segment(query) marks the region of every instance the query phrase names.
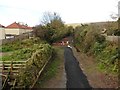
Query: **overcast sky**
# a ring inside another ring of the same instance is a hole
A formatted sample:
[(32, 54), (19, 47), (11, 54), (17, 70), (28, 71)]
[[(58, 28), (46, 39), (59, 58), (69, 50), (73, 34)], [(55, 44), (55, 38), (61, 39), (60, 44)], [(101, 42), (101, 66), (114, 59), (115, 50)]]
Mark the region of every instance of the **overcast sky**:
[(62, 19), (65, 23), (80, 23), (93, 22), (106, 21), (111, 20), (110, 16), (112, 13), (116, 13), (118, 12), (117, 5), (119, 0), (0, 0), (0, 24), (7, 26), (8, 25), (14, 22), (14, 21), (18, 22), (22, 22), (26, 23), (31, 26), (33, 26), (40, 23), (40, 22), (42, 18), (43, 12), (55, 12), (59, 13)]

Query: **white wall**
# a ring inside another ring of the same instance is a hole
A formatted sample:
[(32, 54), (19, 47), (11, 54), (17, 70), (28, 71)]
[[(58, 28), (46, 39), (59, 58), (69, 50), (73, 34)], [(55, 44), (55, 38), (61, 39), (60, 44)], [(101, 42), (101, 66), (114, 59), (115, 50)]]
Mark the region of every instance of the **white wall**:
[(12, 29), (6, 28), (5, 30), (5, 34), (6, 34), (19, 35), (25, 33), (33, 31), (34, 30), (28, 29)]
[(19, 29), (19, 34), (27, 33), (26, 32), (26, 30), (24, 29)]
[(26, 29), (25, 32), (27, 33), (28, 32), (32, 32), (34, 30), (30, 29)]
[(5, 39), (5, 29), (4, 28), (0, 28), (0, 39)]
[(120, 36), (106, 36), (106, 40), (109, 41), (119, 43), (120, 39)]

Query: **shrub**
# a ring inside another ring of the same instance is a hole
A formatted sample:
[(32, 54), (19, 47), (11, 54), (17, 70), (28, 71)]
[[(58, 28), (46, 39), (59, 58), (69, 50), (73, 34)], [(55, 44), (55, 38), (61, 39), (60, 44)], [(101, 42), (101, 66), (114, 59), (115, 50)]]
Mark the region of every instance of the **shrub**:
[(99, 34), (97, 34), (93, 37), (95, 37), (95, 41), (102, 44), (104, 41), (105, 43), (105, 37)]
[(18, 77), (18, 81), (17, 79), (18, 83), (18, 86), (22, 86), (29, 87), (32, 85), (35, 80), (37, 75), (38, 75), (38, 73), (41, 69), (45, 63), (50, 57), (51, 56), (52, 56), (53, 49), (52, 48), (49, 44), (40, 44), (37, 50), (32, 54), (31, 58), (29, 58), (29, 62), (27, 64), (25, 69), (20, 70), (19, 76)]
[(114, 35), (116, 36), (120, 36), (120, 30), (119, 29), (115, 29), (117, 30), (114, 30)]
[(112, 71), (116, 71), (114, 72), (119, 71), (116, 69), (118, 69), (117, 65), (118, 61), (117, 62), (118, 58), (118, 52), (116, 48), (117, 48), (117, 46), (113, 46), (108, 44), (100, 53), (96, 55), (97, 59), (97, 60), (101, 62), (102, 60), (102, 64), (106, 63), (105, 66), (109, 65), (109, 69)]
[(95, 42), (92, 48), (94, 48), (92, 50), (94, 55), (98, 55), (104, 48), (105, 47), (101, 44), (97, 42)]
[(3, 45), (3, 47), (2, 45), (0, 51), (3, 52), (7, 52), (15, 50), (14, 49), (12, 45), (8, 45), (7, 47), (7, 45)]
[(109, 66), (109, 69), (112, 71), (118, 72), (118, 59), (120, 56), (119, 52), (120, 50), (117, 50), (118, 46), (114, 44), (107, 41), (106, 40), (104, 36), (102, 36), (100, 32), (104, 25), (104, 28), (107, 28), (107, 33), (109, 33), (113, 34), (113, 31), (117, 33), (115, 34), (119, 34), (117, 30), (116, 31), (117, 25), (117, 23), (115, 22), (108, 22), (102, 25), (102, 22), (101, 25), (93, 24), (91, 24), (87, 26), (82, 25), (81, 27), (76, 27), (74, 31), (75, 31), (74, 40), (75, 38), (74, 42), (75, 41), (74, 43), (76, 48), (79, 49), (85, 53), (86, 53), (90, 55), (94, 55), (97, 60), (95, 60), (99, 62), (97, 63), (104, 64), (99, 66), (102, 67), (105, 69), (105, 67)]

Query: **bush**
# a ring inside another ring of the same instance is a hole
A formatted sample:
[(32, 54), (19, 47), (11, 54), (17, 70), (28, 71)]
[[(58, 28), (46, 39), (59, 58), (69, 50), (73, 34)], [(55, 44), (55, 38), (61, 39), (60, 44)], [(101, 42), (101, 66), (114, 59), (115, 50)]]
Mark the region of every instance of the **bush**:
[[(100, 65), (100, 67), (105, 66), (103, 67), (105, 70), (105, 67), (109, 66), (109, 68), (111, 71), (118, 72), (118, 66), (117, 68), (118, 60), (119, 56), (120, 58), (119, 50), (115, 49), (119, 47), (118, 46), (114, 44), (107, 41), (106, 40), (104, 36), (102, 36), (100, 30), (101, 32), (101, 28), (100, 26), (95, 24), (90, 24), (92, 25), (84, 26), (84, 25), (80, 27), (76, 27), (75, 30), (74, 41), (75, 41), (74, 43), (76, 48), (79, 49), (85, 53), (89, 54), (90, 55), (94, 55), (98, 62), (99, 63), (104, 65)], [(116, 23), (109, 23), (109, 26), (110, 26), (108, 29), (108, 27), (107, 28), (107, 30), (110, 29), (112, 31), (109, 31), (110, 33), (115, 30), (116, 26), (117, 26)], [(108, 26), (108, 24), (108, 23), (106, 23), (107, 25), (104, 26), (106, 29), (106, 26), (107, 26)], [(118, 31), (114, 31), (118, 34), (119, 34)]]
[(102, 44), (104, 41), (105, 43), (106, 38), (105, 40), (105, 37), (99, 34), (96, 34), (95, 37), (95, 41)]
[(15, 50), (14, 49), (12, 45), (4, 45), (2, 46), (1, 47), (0, 52), (7, 52)]
[(41, 40), (38, 38), (30, 38), (32, 39), (27, 39), (20, 41), (15, 41), (17, 42), (7, 44), (0, 46), (0, 51), (3, 52), (8, 52), (18, 50), (25, 48), (31, 48), (34, 44), (45, 43), (47, 43), (45, 41)]
[[(113, 46), (108, 44), (100, 53), (96, 55), (97, 59), (97, 60), (101, 62), (102, 60), (102, 64), (107, 63), (105, 65), (105, 66), (109, 65), (109, 70), (117, 72), (118, 70), (116, 69), (118, 69), (117, 65), (118, 61), (117, 62), (118, 58), (118, 52), (116, 48), (117, 48), (117, 46)], [(105, 63), (103, 63), (103, 62), (104, 62)]]
[(57, 13), (53, 13), (53, 14), (49, 12), (48, 13), (44, 13), (43, 20), (42, 22), (44, 23), (41, 25), (37, 25), (39, 26), (34, 27), (34, 34), (35, 36), (40, 38), (41, 39), (45, 40), (49, 43), (51, 44), (52, 43), (62, 39), (63, 38), (67, 36), (71, 35), (71, 31), (73, 30), (73, 27), (69, 27), (65, 26), (61, 18)]
[(48, 60), (52, 55), (53, 50), (51, 46), (48, 44), (40, 44), (37, 50), (32, 54), (31, 58), (29, 58), (29, 62), (27, 64), (26, 68), (21, 70), (19, 74), (18, 78), (17, 82), (18, 80), (18, 86), (22, 86), (29, 87), (32, 85), (35, 80), (37, 75), (38, 75), (38, 73), (46, 62), (47, 60), (48, 62)]
[(95, 55), (99, 55), (97, 54), (101, 53), (101, 51), (106, 47), (104, 45), (97, 42), (95, 42), (92, 48), (93, 54)]
[(114, 30), (114, 35), (116, 36), (120, 36), (120, 30), (119, 29), (115, 29), (117, 30)]

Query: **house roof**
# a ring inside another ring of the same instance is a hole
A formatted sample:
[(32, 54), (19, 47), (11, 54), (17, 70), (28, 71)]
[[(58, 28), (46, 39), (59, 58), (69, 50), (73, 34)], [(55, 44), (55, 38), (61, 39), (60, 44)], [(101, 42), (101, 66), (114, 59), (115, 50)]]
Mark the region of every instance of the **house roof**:
[(19, 29), (32, 29), (32, 28), (25, 25), (22, 25), (18, 23), (15, 22), (11, 24), (6, 27), (6, 28), (10, 28)]
[(28, 26), (27, 28), (29, 29), (33, 29), (33, 28)]
[(6, 26), (4, 26), (0, 24), (0, 27), (4, 28)]
[(23, 29), (23, 27), (19, 24), (15, 22), (11, 24), (6, 27), (7, 28), (16, 28)]

